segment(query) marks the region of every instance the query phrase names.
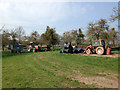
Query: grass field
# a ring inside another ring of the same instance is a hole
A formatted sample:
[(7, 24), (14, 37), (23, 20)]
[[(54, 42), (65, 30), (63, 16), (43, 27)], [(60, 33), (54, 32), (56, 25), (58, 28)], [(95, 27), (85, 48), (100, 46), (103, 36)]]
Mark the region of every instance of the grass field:
[[(101, 88), (108, 87), (116, 87), (118, 76), (118, 58), (99, 57), (83, 56), (72, 54), (60, 54), (59, 51), (38, 52), (34, 53), (29, 53), (26, 51), (23, 52), (25, 53), (17, 54), (11, 54), (7, 51), (4, 51), (2, 57), (2, 87), (5, 88), (68, 88), (98, 88), (103, 87)], [(116, 53), (116, 51), (111, 52), (114, 53)]]
[(120, 54), (120, 51), (111, 51), (111, 54)]

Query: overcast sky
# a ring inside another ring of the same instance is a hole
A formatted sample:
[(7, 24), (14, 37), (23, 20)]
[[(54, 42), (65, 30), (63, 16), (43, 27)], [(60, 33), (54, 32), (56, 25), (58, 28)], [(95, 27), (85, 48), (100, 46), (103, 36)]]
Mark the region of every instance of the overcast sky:
[[(61, 34), (66, 31), (68, 31), (74, 29), (82, 28), (83, 32), (85, 33), (89, 22), (95, 22), (102, 18), (105, 19), (109, 19), (110, 15), (114, 12), (112, 11), (113, 7), (118, 7), (118, 3), (116, 2), (63, 2), (54, 2), (56, 1), (48, 2), (42, 2), (39, 0), (1, 0), (0, 3), (0, 25), (5, 25), (5, 27), (10, 29), (15, 28), (19, 26), (22, 26), (24, 29), (27, 35), (31, 34), (29, 33), (36, 30), (37, 31), (41, 34), (41, 33), (45, 32), (46, 28), (47, 25), (51, 27), (52, 28), (56, 28), (56, 32), (60, 34)], [(113, 23), (111, 23), (110, 26), (113, 27), (117, 28), (117, 22)]]

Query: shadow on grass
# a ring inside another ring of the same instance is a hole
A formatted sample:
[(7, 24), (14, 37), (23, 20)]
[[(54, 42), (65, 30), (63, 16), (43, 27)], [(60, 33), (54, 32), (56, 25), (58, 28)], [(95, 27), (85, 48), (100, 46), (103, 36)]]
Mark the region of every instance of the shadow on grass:
[(13, 56), (24, 55), (32, 53), (33, 52), (29, 52), (26, 50), (24, 50), (20, 53), (10, 53), (9, 49), (8, 51), (2, 51), (2, 58)]
[[(2, 51), (2, 58), (4, 58), (14, 56), (23, 55), (32, 54), (34, 52), (28, 52), (26, 49), (24, 50), (20, 53), (10, 53), (9, 49), (8, 51)], [(37, 52), (47, 52), (49, 51), (42, 50), (40, 51)], [(36, 51), (35, 53), (37, 53)]]
[(111, 54), (120, 54), (120, 50), (113, 50), (112, 49)]
[(56, 49), (55, 50), (55, 51), (59, 51), (63, 48), (58, 48)]

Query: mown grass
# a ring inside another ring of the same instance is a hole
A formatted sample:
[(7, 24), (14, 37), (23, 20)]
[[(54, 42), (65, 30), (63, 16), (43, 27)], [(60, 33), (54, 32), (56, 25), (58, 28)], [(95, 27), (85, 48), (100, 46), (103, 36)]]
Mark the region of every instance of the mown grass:
[(120, 51), (111, 51), (111, 54), (120, 54)]
[(81, 83), (76, 80), (72, 80), (72, 77), (75, 77), (73, 76), (79, 74), (74, 72), (74, 71), (78, 71), (82, 74), (86, 76), (102, 76), (97, 72), (105, 72), (114, 73), (118, 73), (118, 58), (97, 57), (83, 56), (72, 54), (60, 54), (59, 51), (40, 52), (33, 53), (29, 53), (26, 51), (23, 52), (25, 53), (17, 54), (11, 54), (7, 51), (4, 51), (2, 55), (2, 79), (2, 87), (5, 88), (48, 88), (64, 88), (71, 87), (86, 88), (90, 88), (99, 87), (94, 84), (90, 85), (84, 84), (86, 83)]

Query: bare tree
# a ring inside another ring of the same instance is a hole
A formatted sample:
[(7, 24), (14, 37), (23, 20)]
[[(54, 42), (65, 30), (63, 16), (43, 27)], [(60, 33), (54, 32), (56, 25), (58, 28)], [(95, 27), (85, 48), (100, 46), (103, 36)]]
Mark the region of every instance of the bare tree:
[(23, 28), (23, 27), (20, 26), (14, 30), (16, 30), (16, 32), (19, 44), (20, 43), (22, 43), (22, 40), (24, 36), (25, 32)]
[[(115, 6), (113, 9), (113, 14), (111, 15), (109, 20), (113, 22), (119, 20), (120, 20), (120, 6), (119, 4), (118, 10)], [(120, 2), (118, 3), (120, 4)]]

